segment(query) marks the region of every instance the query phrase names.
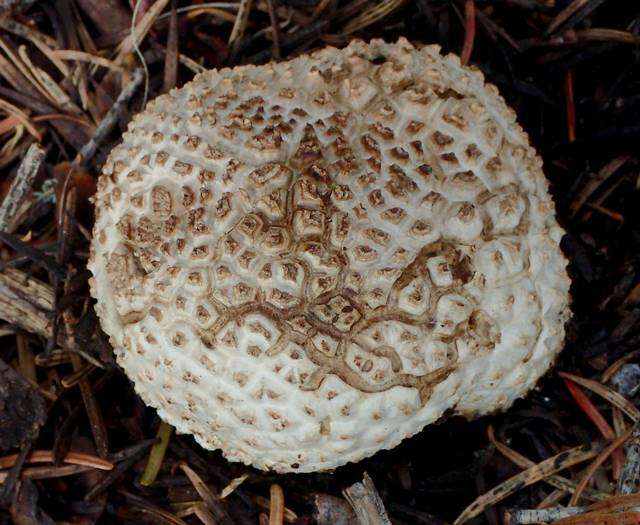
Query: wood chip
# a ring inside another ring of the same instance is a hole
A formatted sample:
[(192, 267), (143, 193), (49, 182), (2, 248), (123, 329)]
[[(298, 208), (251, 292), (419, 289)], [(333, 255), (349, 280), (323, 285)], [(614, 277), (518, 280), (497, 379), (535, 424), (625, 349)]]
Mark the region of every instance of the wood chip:
[(14, 224), (17, 213), (31, 189), (38, 174), (45, 156), (45, 151), (37, 142), (30, 146), (19, 167), (8, 192), (0, 207), (0, 231), (5, 231), (12, 233), (17, 225)]
[(391, 524), (383, 503), (369, 475), (365, 472), (362, 483), (356, 483), (344, 490), (343, 493), (355, 512), (360, 525), (391, 525)]

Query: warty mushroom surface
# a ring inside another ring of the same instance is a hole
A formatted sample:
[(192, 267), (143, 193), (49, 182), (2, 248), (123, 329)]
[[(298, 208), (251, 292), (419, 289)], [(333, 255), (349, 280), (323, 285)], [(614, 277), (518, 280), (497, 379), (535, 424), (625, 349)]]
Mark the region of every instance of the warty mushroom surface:
[(396, 43), (354, 41), (344, 49), (328, 48), (284, 62), (207, 71), (184, 86), (154, 100), (133, 121), (105, 164), (96, 197), (96, 222), (89, 266), (97, 312), (118, 359), (141, 397), (180, 432), (192, 434), (205, 449), (222, 449), (227, 459), (281, 472), (306, 472), (330, 469), (392, 447), (448, 413), (473, 417), (506, 408), (528, 392), (554, 361), (564, 342), (564, 326), (569, 314), (569, 280), (559, 243), (562, 236), (539, 158), (510, 108), (477, 69), (462, 66), (456, 55), (441, 56), (438, 46), (415, 47), (402, 38)]

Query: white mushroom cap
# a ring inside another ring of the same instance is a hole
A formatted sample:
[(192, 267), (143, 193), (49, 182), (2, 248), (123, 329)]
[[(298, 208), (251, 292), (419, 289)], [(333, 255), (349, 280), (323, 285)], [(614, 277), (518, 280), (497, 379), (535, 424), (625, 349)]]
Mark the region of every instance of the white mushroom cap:
[(511, 110), (478, 70), (461, 66), (457, 56), (441, 56), (437, 45), (416, 48), (403, 39), (394, 44), (355, 41), (343, 50), (329, 48), (282, 63), (207, 71), (185, 86), (155, 100), (131, 123), (122, 143), (112, 151), (100, 178), (90, 267), (97, 312), (119, 360), (141, 397), (180, 432), (191, 433), (204, 448), (222, 450), (228, 459), (282, 472), (327, 470), (392, 447), (448, 412), (474, 416), (506, 408), (528, 392), (552, 363), (563, 345), (570, 285), (559, 243), (561, 235), (539, 159)]

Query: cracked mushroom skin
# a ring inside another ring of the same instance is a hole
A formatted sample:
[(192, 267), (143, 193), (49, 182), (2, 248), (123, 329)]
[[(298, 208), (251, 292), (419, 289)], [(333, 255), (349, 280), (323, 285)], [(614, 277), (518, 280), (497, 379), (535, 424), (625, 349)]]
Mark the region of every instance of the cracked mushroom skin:
[(514, 113), (478, 70), (461, 66), (457, 56), (441, 56), (438, 46), (415, 47), (403, 39), (394, 44), (355, 41), (343, 50), (328, 48), (282, 63), (206, 71), (184, 86), (154, 100), (133, 121), (105, 164), (96, 197), (96, 222), (89, 266), (97, 312), (118, 359), (141, 397), (180, 432), (191, 434), (206, 449), (222, 449), (227, 459), (281, 472), (308, 472), (330, 469), (393, 447), (448, 412), (473, 417), (506, 408), (528, 392), (553, 362), (563, 345), (570, 284), (559, 243), (564, 231), (557, 224), (542, 165)]

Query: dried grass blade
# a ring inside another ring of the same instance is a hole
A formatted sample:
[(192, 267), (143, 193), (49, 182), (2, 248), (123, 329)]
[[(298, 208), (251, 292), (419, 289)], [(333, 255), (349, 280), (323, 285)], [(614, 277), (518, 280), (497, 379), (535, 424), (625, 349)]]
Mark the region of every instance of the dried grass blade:
[(231, 47), (243, 37), (247, 24), (250, 11), (251, 10), (252, 0), (241, 0), (239, 7), (229, 39), (228, 44)]
[(53, 38), (27, 25), (22, 24), (11, 18), (7, 17), (0, 17), (0, 27), (8, 32), (21, 37), (34, 43), (41, 42), (51, 48), (57, 48), (58, 46), (57, 41)]
[[(595, 425), (606, 440), (611, 441), (615, 439), (616, 435), (612, 428), (589, 398), (577, 384), (564, 377), (565, 385), (580, 408)], [(621, 470), (623, 461), (622, 452), (614, 449), (614, 454), (612, 459), (612, 463), (614, 475), (614, 479), (618, 478)]]
[[(544, 34), (546, 37), (553, 33), (570, 19), (573, 17), (573, 25), (586, 16), (606, 0), (574, 0), (552, 20)], [(576, 16), (581, 9), (583, 12)]]
[[(101, 470), (111, 470), (115, 466), (111, 462), (93, 455), (85, 453), (71, 451), (63, 458), (63, 462), (74, 465), (80, 465)], [(34, 450), (26, 458), (25, 463), (29, 464), (38, 463), (46, 463), (53, 462), (53, 451), (49, 450)], [(4, 469), (12, 467), (19, 456), (16, 454), (0, 457), (0, 468)]]
[[(24, 469), (21, 474), (23, 478), (36, 479), (45, 479), (56, 478), (73, 475), (91, 470), (91, 467), (80, 465), (65, 465), (57, 467), (52, 465), (52, 466), (35, 467)], [(8, 471), (0, 471), (0, 482), (4, 482), (8, 476)]]
[(630, 417), (632, 421), (636, 422), (640, 421), (640, 410), (635, 407), (632, 403), (623, 396), (604, 385), (596, 381), (588, 379), (566, 372), (559, 372), (559, 375), (564, 378), (569, 379), (588, 389), (602, 397)]
[[(106, 457), (109, 453), (108, 446), (108, 435), (105, 423), (100, 410), (91, 384), (85, 375), (77, 381), (83, 400), (98, 454), (102, 457)], [(69, 356), (73, 367), (76, 372), (82, 371), (84, 363), (79, 355), (74, 352)], [(73, 337), (69, 339), (73, 340)]]
[(219, 497), (216, 497), (199, 475), (185, 463), (180, 463), (180, 467), (187, 476), (200, 496), (203, 500), (206, 506), (218, 523), (222, 525), (233, 525), (233, 521), (220, 501)]
[(26, 114), (21, 110), (12, 104), (0, 98), (0, 110), (3, 110), (7, 113), (17, 118), (20, 122), (27, 130), (38, 142), (42, 142), (42, 136), (38, 131), (33, 125)]
[(599, 451), (596, 447), (579, 446), (560, 453), (547, 459), (536, 465), (510, 478), (479, 497), (466, 508), (454, 522), (453, 525), (460, 525), (480, 514), (487, 508), (495, 504), (520, 489), (533, 484), (571, 466), (588, 460), (596, 456)]
[(243, 475), (233, 479), (228, 485), (224, 487), (220, 494), (220, 499), (224, 499), (233, 493), (249, 476), (249, 474), (243, 474)]
[(402, 5), (407, 0), (384, 0), (367, 11), (366, 11), (344, 26), (343, 32), (345, 35), (349, 35), (366, 27), (382, 19)]
[[(32, 62), (26, 51), (26, 46), (22, 45), (18, 47), (18, 54), (22, 62), (29, 72), (31, 78), (47, 98), (47, 99), (60, 107), (56, 98), (50, 91), (45, 83), (41, 79), (36, 67)], [(61, 91), (60, 87), (56, 85), (57, 90)], [(52, 79), (51, 83), (55, 84)]]
[(23, 76), (28, 82), (31, 88), (42, 96), (44, 100), (47, 100), (47, 93), (32, 75), (28, 68), (16, 54), (9, 44), (0, 37), (0, 47), (5, 53), (13, 65)]
[(20, 70), (18, 69), (1, 54), (0, 55), (0, 77), (4, 78), (6, 82), (16, 90), (20, 91), (34, 99), (40, 102), (44, 101), (42, 94), (31, 85), (25, 78)]
[[(493, 429), (490, 425), (487, 430), (488, 437), (491, 442), (501, 454), (521, 468), (526, 469), (535, 466), (535, 462), (527, 458), (496, 439), (494, 433)], [(572, 493), (575, 491), (577, 484), (568, 479), (558, 475), (552, 475), (543, 480), (547, 483), (565, 492)], [(599, 501), (607, 498), (609, 494), (600, 493), (592, 491), (585, 491), (585, 497), (595, 501)]]
[(76, 116), (84, 116), (83, 111), (74, 103), (69, 95), (42, 69), (34, 67), (33, 72), (36, 77), (45, 90), (46, 90), (57, 107), (66, 112)]
[(572, 216), (575, 216), (580, 209), (587, 201), (595, 191), (613, 175), (630, 159), (630, 155), (622, 155), (613, 159), (608, 163), (593, 177), (584, 185), (577, 196), (571, 203), (570, 208)]
[(158, 441), (152, 446), (147, 463), (139, 481), (142, 486), (149, 486), (153, 484), (161, 468), (171, 435), (173, 431), (173, 427), (161, 420), (157, 433)]
[(576, 383), (565, 377), (565, 384), (571, 395), (576, 403), (585, 414), (593, 423), (605, 439), (612, 440), (615, 438), (615, 434), (612, 428), (589, 398)]
[[(625, 364), (637, 358), (640, 354), (640, 349), (629, 352), (618, 359), (607, 368), (602, 374), (600, 381), (603, 385), (604, 384), (608, 383), (616, 372)], [(640, 282), (638, 285), (638, 290), (640, 293)]]
[(0, 135), (8, 133), (14, 130), (21, 122), (14, 116), (10, 116), (0, 121)]
[(596, 471), (610, 455), (626, 442), (632, 434), (634, 427), (631, 427), (629, 430), (606, 446), (606, 447), (603, 451), (599, 453), (595, 460), (589, 465), (584, 474), (570, 500), (569, 505), (574, 506), (577, 504), (584, 490)]
[(169, 0), (157, 0), (146, 12), (134, 28), (134, 32), (126, 37), (119, 46), (119, 52), (114, 62), (118, 65), (122, 64), (124, 57), (133, 51), (135, 46), (139, 45), (144, 39), (158, 16), (168, 3)]
[(175, 1), (172, 1), (171, 14), (169, 21), (169, 29), (167, 38), (163, 84), (163, 91), (168, 92), (177, 85), (178, 61), (179, 50), (178, 49), (178, 21), (175, 4)]
[(65, 77), (70, 73), (65, 64), (53, 55), (53, 50), (59, 47), (57, 41), (45, 34), (39, 32), (28, 26), (20, 24), (12, 19), (0, 18), (0, 27), (29, 41), (35, 45), (60, 71)]
[(53, 56), (63, 60), (87, 62), (103, 67), (119, 72), (123, 71), (123, 67), (108, 59), (86, 52), (68, 49), (69, 50), (58, 50), (52, 51)]
[(204, 525), (218, 525), (218, 523), (215, 519), (213, 515), (209, 512), (204, 504), (198, 504), (193, 507), (193, 512)]
[[(184, 16), (188, 19), (193, 19), (205, 14), (218, 18), (224, 21), (234, 23), (237, 18), (235, 14), (213, 7), (207, 7), (204, 5), (194, 5), (192, 6), (187, 6), (177, 9), (178, 14), (187, 11), (189, 12)], [(238, 9), (239, 4), (234, 4), (234, 9)], [(231, 8), (229, 4), (228, 8)]]
[(179, 60), (181, 64), (182, 64), (196, 74), (206, 71), (206, 68), (202, 66), (190, 58), (183, 54), (179, 54)]
[(465, 35), (464, 42), (460, 57), (461, 64), (464, 65), (468, 64), (473, 50), (475, 38), (476, 26), (475, 22), (476, 18), (475, 0), (465, 0), (465, 5), (464, 9), (465, 17)]

